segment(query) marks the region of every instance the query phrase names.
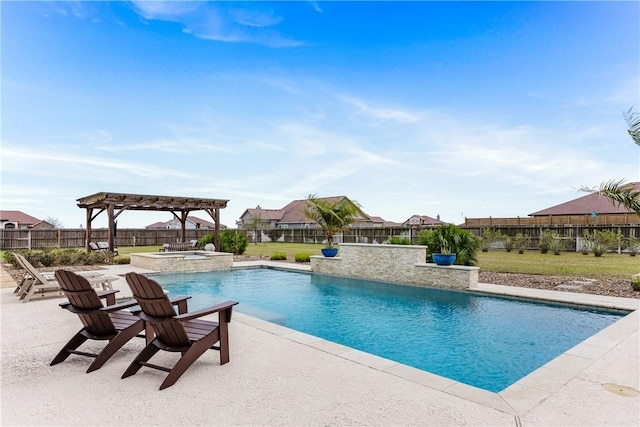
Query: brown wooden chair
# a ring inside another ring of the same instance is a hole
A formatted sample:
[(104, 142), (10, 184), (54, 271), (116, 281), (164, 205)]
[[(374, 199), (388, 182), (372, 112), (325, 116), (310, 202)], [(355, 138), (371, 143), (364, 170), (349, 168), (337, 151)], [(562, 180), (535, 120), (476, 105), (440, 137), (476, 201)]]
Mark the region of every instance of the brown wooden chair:
[[(135, 374), (144, 366), (164, 371), (169, 373), (161, 385), (160, 390), (172, 386), (189, 367), (203, 354), (209, 349), (220, 350), (220, 363), (225, 365), (229, 360), (228, 327), (232, 313), (232, 307), (238, 303), (234, 301), (227, 301), (212, 307), (182, 314), (177, 314), (167, 296), (157, 282), (142, 275), (133, 272), (126, 275), (127, 282), (142, 311), (139, 315), (146, 323), (152, 327), (155, 337), (135, 359), (123, 374), (122, 379)], [(183, 355), (172, 368), (152, 364), (147, 362), (160, 350), (175, 352), (179, 352)], [(219, 318), (217, 322), (201, 320), (197, 318), (214, 313), (218, 313)], [(213, 346), (218, 342), (219, 346)]]
[[(138, 305), (135, 301), (115, 305), (115, 296), (116, 290), (97, 292), (88, 280), (84, 277), (67, 270), (56, 270), (55, 275), (61, 289), (68, 298), (68, 302), (59, 305), (63, 308), (78, 315), (83, 325), (82, 329), (72, 337), (49, 365), (55, 365), (65, 360), (72, 354), (96, 358), (87, 369), (87, 373), (98, 369), (118, 350), (131, 339), (139, 335), (145, 328), (144, 320), (125, 309)], [(109, 340), (108, 344), (97, 354), (79, 351), (76, 349), (88, 339), (93, 340)], [(103, 305), (101, 299), (106, 299), (107, 305)]]

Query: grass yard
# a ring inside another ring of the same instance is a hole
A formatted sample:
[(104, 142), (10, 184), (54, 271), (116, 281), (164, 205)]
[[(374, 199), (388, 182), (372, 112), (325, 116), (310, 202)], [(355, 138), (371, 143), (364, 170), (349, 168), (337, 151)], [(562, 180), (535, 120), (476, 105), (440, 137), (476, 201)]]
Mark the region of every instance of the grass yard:
[(321, 255), (321, 249), (326, 245), (320, 244), (288, 243), (273, 242), (266, 243), (258, 243), (257, 245), (253, 243), (249, 243), (246, 248), (245, 255), (250, 256), (270, 256), (277, 252), (282, 252), (286, 253), (288, 259), (294, 259), (296, 253), (307, 253), (312, 256), (315, 255)]
[[(517, 251), (507, 252), (503, 250), (495, 250), (487, 252), (478, 252), (479, 266), (482, 271), (529, 274), (578, 276), (595, 278), (600, 277), (627, 279), (633, 274), (640, 273), (640, 256), (632, 257), (627, 254), (608, 253), (598, 258), (592, 254), (587, 255), (571, 252), (563, 252), (559, 255), (553, 255), (552, 253), (542, 254), (538, 251), (527, 251), (523, 254), (518, 254)], [(267, 243), (248, 244), (245, 255), (256, 256), (270, 256), (275, 252), (285, 252), (288, 259), (294, 259), (296, 253), (305, 252), (311, 255), (321, 255), (320, 249), (325, 245), (319, 244), (305, 244), (271, 242)]]
[(632, 257), (627, 254), (607, 253), (600, 257), (596, 257), (592, 254), (588, 255), (572, 252), (563, 252), (559, 256), (551, 253), (543, 254), (538, 251), (527, 251), (523, 254), (518, 254), (516, 250), (509, 253), (503, 250), (496, 250), (487, 252), (480, 252), (478, 256), (481, 271), (530, 274), (580, 276), (594, 278), (602, 277), (627, 279), (632, 275), (640, 272), (640, 256)]

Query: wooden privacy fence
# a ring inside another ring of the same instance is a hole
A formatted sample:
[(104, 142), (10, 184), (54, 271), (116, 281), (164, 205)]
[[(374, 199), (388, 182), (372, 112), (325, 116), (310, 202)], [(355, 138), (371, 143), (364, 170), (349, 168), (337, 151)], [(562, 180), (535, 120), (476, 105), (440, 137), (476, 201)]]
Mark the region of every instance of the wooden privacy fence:
[(550, 216), (528, 217), (502, 218), (465, 218), (465, 222), (464, 226), (468, 227), (501, 226), (534, 226), (557, 225), (607, 225), (611, 226), (616, 225), (640, 225), (640, 216), (635, 214), (609, 214), (597, 215), (594, 216), (590, 215), (568, 215)]
[[(80, 229), (11, 229), (9, 230), (0, 230), (0, 249), (5, 250), (53, 248), (86, 248), (86, 229)], [(166, 243), (174, 243), (182, 241), (181, 236), (181, 230), (175, 229), (150, 230), (146, 229), (118, 229), (115, 241), (115, 246), (161, 246)], [(186, 229), (186, 241), (200, 238), (208, 234), (212, 234), (215, 230), (209, 229)], [(108, 241), (108, 229), (92, 229), (92, 238), (93, 242)]]
[[(86, 229), (41, 229), (35, 230), (19, 229), (0, 230), (0, 250), (11, 250), (53, 248), (85, 248)], [(486, 224), (473, 226), (468, 225), (462, 227), (481, 237), (483, 228), (488, 227), (513, 237), (519, 232), (531, 237), (533, 247), (537, 246), (538, 237), (546, 229), (552, 229), (561, 235), (575, 239), (581, 237), (585, 230), (591, 231), (607, 229), (620, 232), (625, 238), (631, 237), (640, 238), (640, 225), (578, 225)], [(379, 227), (375, 228), (354, 228), (345, 233), (334, 236), (336, 243), (385, 243), (392, 237), (407, 238), (416, 244), (420, 229), (416, 227), (409, 228), (401, 227), (392, 228)], [(166, 243), (176, 243), (181, 241), (181, 230), (173, 229), (150, 230), (146, 229), (118, 229), (115, 243), (118, 247), (141, 246), (161, 246)], [(237, 230), (246, 236), (248, 241), (253, 243), (256, 239), (260, 242), (315, 243), (323, 243), (327, 237), (318, 229), (271, 229), (257, 234), (249, 230)], [(186, 240), (199, 239), (214, 232), (210, 229), (186, 229)], [(95, 242), (108, 240), (108, 229), (92, 229), (92, 239)]]

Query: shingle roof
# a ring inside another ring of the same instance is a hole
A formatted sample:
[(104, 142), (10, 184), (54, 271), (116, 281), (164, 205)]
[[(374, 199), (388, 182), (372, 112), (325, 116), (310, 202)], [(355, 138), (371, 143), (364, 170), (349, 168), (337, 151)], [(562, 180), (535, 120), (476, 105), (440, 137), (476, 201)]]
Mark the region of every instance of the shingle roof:
[(5, 221), (14, 221), (20, 224), (26, 224), (30, 225), (36, 223), (41, 220), (24, 213), (20, 211), (10, 210), (2, 210), (0, 213), (0, 220)]
[[(187, 220), (195, 224), (199, 224), (202, 226), (214, 228), (215, 224), (211, 222), (204, 220), (194, 216), (189, 216), (188, 215)], [(157, 222), (146, 226), (146, 228), (162, 228), (168, 225), (171, 221), (166, 221), (168, 222)]]
[(259, 215), (261, 219), (266, 220), (277, 220), (281, 218), (283, 214), (282, 209), (269, 209), (255, 208), (251, 208), (246, 210), (246, 212), (250, 213), (251, 217), (256, 217), (254, 216)]
[[(576, 199), (553, 206), (530, 214), (528, 216), (542, 216), (565, 215), (582, 215), (589, 214), (593, 212), (597, 214), (615, 214), (634, 213), (623, 206), (619, 206), (606, 197), (595, 193), (583, 196)], [(628, 183), (630, 184), (640, 191), (640, 182)]]
[[(300, 200), (295, 200), (291, 202), (282, 209), (282, 216), (280, 220), (281, 225), (282, 224), (314, 223), (315, 222), (305, 217), (304, 210), (307, 205), (307, 199), (302, 199)], [(322, 200), (331, 203), (344, 199), (349, 199), (345, 196), (335, 196), (331, 197), (318, 198), (318, 200)], [(359, 218), (370, 219), (364, 212), (360, 211), (360, 216), (356, 218), (356, 222)]]

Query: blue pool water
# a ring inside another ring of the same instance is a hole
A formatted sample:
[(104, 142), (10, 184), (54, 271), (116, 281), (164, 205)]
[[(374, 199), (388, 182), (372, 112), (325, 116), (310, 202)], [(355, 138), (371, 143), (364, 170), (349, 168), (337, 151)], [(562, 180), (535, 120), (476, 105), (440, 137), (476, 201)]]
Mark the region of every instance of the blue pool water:
[(622, 314), (552, 305), (454, 291), (398, 285), (362, 280), (267, 269), (249, 269), (199, 273), (179, 273), (153, 276), (172, 296), (191, 295), (190, 310), (202, 308), (227, 299), (240, 301), (234, 310), (449, 378), (464, 383), (495, 392), (500, 391), (620, 318)]

